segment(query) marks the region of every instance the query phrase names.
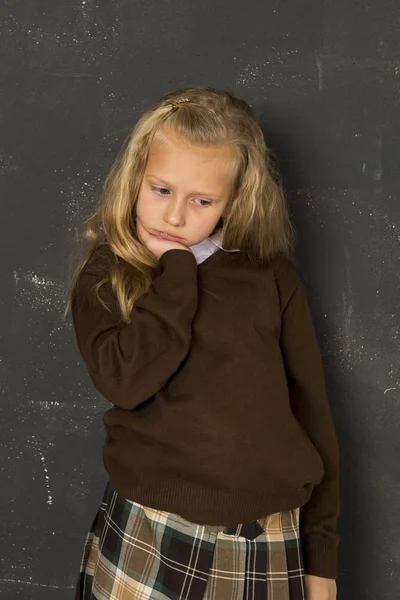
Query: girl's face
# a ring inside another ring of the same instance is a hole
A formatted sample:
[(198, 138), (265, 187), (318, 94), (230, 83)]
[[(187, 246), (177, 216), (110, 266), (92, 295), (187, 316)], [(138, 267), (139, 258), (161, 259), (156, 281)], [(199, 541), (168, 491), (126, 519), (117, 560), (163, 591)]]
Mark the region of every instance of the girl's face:
[(151, 146), (145, 171), (136, 206), (137, 216), (146, 230), (153, 235), (162, 232), (179, 237), (178, 241), (186, 246), (192, 246), (206, 239), (213, 231), (220, 217), (227, 215), (227, 206), (231, 196), (239, 158), (239, 149), (233, 144), (224, 144), (210, 147), (192, 146), (168, 128), (162, 137), (154, 140)]

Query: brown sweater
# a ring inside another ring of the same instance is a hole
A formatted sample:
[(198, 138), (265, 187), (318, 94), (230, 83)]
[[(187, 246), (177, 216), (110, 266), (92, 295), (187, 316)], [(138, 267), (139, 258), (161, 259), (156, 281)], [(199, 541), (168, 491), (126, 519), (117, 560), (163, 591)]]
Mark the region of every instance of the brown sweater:
[(301, 507), (300, 523), (305, 573), (335, 579), (338, 538), (336, 524), (339, 508), (338, 485), (338, 448), (326, 392), (319, 348), (304, 288), (294, 266), (287, 258), (279, 257), (263, 268), (250, 265), (241, 253), (216, 252), (198, 266), (192, 253), (174, 248), (163, 254), (159, 263), (160, 268), (149, 289), (134, 304), (129, 325), (122, 322), (110, 283), (100, 287), (100, 295), (110, 308), (110, 313), (100, 304), (91, 290), (100, 277), (91, 267), (103, 264), (109, 249), (104, 245), (96, 250), (82, 272), (73, 295), (72, 314), (78, 347), (96, 389), (113, 405), (104, 415), (106, 438), (103, 451), (103, 460), (113, 488), (121, 495), (135, 502), (177, 514), (195, 523), (227, 526), (250, 521), (271, 513)]

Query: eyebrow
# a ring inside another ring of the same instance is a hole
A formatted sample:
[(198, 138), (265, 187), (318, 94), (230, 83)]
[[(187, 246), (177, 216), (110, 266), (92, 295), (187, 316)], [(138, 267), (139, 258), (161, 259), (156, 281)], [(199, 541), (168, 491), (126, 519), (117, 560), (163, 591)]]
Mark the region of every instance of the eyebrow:
[[(152, 179), (156, 180), (163, 185), (164, 185), (168, 188), (172, 187), (170, 183), (169, 183), (157, 176), (152, 174), (146, 174), (146, 179), (152, 178)], [(220, 199), (221, 197), (220, 195), (209, 193), (193, 191), (192, 193), (191, 191), (191, 195), (213, 197), (211, 198)]]

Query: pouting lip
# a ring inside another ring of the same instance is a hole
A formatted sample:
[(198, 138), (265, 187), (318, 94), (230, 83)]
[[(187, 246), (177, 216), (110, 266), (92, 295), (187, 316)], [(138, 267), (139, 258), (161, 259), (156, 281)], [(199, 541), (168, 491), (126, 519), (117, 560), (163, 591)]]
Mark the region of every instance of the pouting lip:
[(178, 240), (182, 240), (185, 238), (171, 234), (170, 234), (167, 232), (158, 230), (154, 230), (156, 234), (160, 234), (163, 235), (176, 239), (178, 242)]

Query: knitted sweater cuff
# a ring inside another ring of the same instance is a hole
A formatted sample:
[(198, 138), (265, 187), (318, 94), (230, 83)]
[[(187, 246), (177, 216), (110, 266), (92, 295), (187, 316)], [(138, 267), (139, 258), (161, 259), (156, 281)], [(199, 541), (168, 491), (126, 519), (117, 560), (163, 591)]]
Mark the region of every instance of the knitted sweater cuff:
[(304, 569), (305, 575), (312, 575), (332, 579), (336, 579), (337, 575), (337, 554), (338, 538), (328, 539), (318, 535), (313, 536), (311, 535), (301, 540)]
[(159, 260), (159, 264), (162, 266), (163, 270), (168, 269), (169, 276), (181, 279), (186, 279), (189, 274), (192, 275), (197, 273), (197, 263), (193, 253), (183, 249), (174, 249), (169, 250), (162, 254)]

